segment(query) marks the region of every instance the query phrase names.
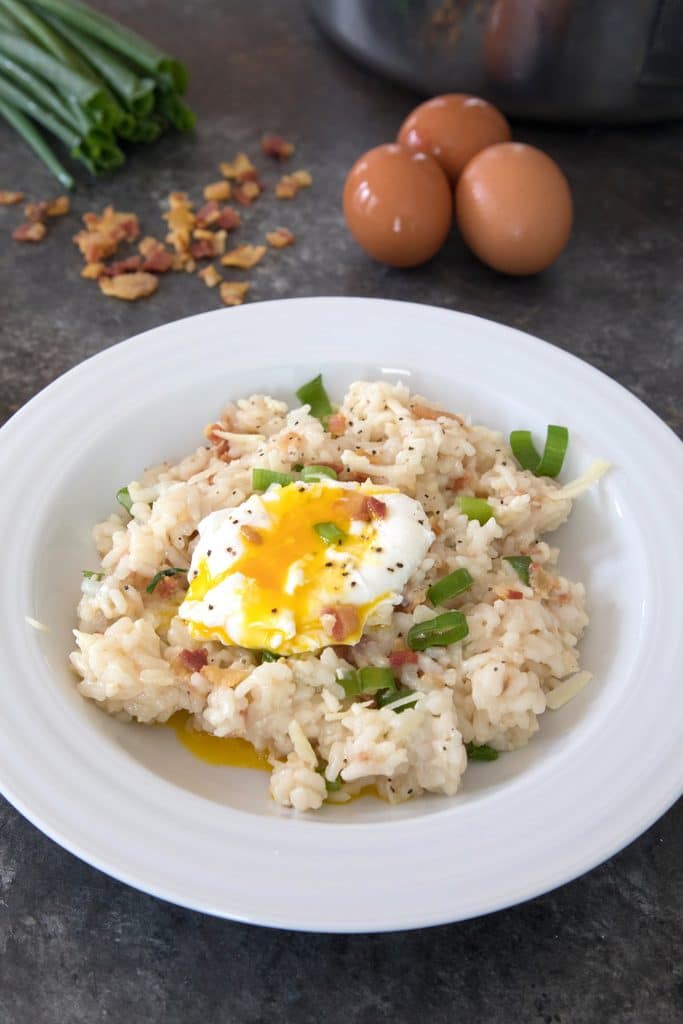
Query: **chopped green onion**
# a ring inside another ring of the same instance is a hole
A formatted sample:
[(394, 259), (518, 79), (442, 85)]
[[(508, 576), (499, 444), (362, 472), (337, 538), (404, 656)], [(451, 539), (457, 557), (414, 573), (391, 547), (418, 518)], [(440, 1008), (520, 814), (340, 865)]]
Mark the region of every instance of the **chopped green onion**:
[[(376, 699), (379, 707), (389, 706), (400, 699), (408, 696), (414, 692), (407, 687), (400, 688), (388, 689), (379, 694)], [(415, 707), (418, 699), (416, 695), (414, 702), (408, 702), (395, 709), (395, 713), (400, 713), (405, 709)]]
[(532, 560), (530, 556), (506, 556), (502, 559), (509, 563), (520, 579), (526, 586), (530, 586), (530, 568)]
[(0, 114), (15, 130), (62, 185), (69, 190), (74, 187), (74, 180), (59, 161), (32, 122), (20, 110), (0, 99)]
[(531, 432), (527, 430), (521, 430), (513, 431), (510, 435), (510, 445), (515, 457), (523, 469), (529, 470), (536, 476), (557, 477), (561, 470), (567, 450), (569, 441), (569, 431), (565, 426), (548, 425), (543, 455), (539, 456), (532, 439)]
[(431, 586), (427, 592), (427, 596), (433, 604), (438, 605), (451, 598), (467, 590), (472, 586), (473, 580), (471, 575), (467, 569), (461, 568), (444, 577)]
[(292, 467), (292, 471), (295, 472), (300, 473), (304, 468), (303, 464), (294, 464)]
[(130, 514), (133, 502), (130, 495), (128, 487), (123, 487), (118, 490), (116, 494), (117, 501), (121, 504), (126, 511)]
[(86, 579), (90, 579), (100, 581), (105, 578), (105, 573), (101, 572), (86, 570), (82, 570), (82, 576)]
[(499, 756), (499, 752), (487, 744), (477, 745), (473, 743), (466, 744), (467, 755), (469, 760), (478, 761), (486, 761), (488, 762), (497, 760)]
[(296, 393), (297, 397), (301, 403), (309, 405), (311, 415), (324, 423), (327, 418), (333, 411), (331, 403), (323, 384), (321, 373), (314, 378), (300, 387)]
[(346, 538), (346, 534), (335, 524), (331, 522), (321, 522), (314, 525), (315, 531), (322, 540), (327, 544), (333, 544), (340, 543)]
[(420, 651), (433, 646), (446, 646), (464, 639), (469, 632), (466, 616), (458, 611), (450, 611), (424, 622), (413, 625), (408, 632), (406, 638), (407, 643), (411, 650)]
[(321, 775), (325, 781), (326, 789), (328, 793), (340, 791), (343, 787), (343, 781), (339, 778), (332, 780), (328, 780), (325, 775), (328, 763), (324, 762), (316, 768), (317, 773)]
[(252, 486), (254, 490), (259, 492), (266, 491), (271, 484), (278, 484), (285, 486), (295, 481), (291, 474), (278, 472), (265, 469), (254, 468), (252, 471)]
[(466, 496), (460, 496), (458, 501), (461, 512), (466, 515), (469, 520), (476, 520), (482, 525), (486, 523), (494, 514), (493, 510), (486, 499)]
[(261, 663), (268, 663), (275, 662), (280, 659), (281, 656), (278, 654), (268, 650), (263, 650), (260, 654)]
[(395, 690), (396, 686), (393, 674), (389, 668), (378, 666), (366, 666), (366, 667), (344, 673), (338, 680), (343, 687), (347, 696), (374, 693), (389, 688)]
[(337, 480), (337, 474), (335, 470), (328, 466), (314, 465), (308, 465), (301, 468), (301, 478), (306, 482), (312, 482), (318, 480), (322, 477), (326, 477)]
[(187, 573), (187, 569), (174, 567), (171, 567), (160, 571), (152, 578), (146, 589), (147, 593), (152, 593), (160, 582), (162, 578), (185, 574)]

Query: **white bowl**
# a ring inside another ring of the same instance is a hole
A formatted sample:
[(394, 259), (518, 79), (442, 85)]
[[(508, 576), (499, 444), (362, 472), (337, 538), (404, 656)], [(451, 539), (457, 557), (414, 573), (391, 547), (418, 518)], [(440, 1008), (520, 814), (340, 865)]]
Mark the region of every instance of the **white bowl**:
[[(457, 920), (501, 908), (567, 881), (614, 853), (665, 811), (683, 789), (680, 598), (683, 562), (681, 541), (683, 446), (660, 420), (617, 384), (572, 356), (521, 333), (481, 319), (419, 305), (345, 298), (268, 302), (202, 315), (160, 327), (105, 351), (57, 380), (11, 419), (1, 432), (0, 471), (4, 483), (0, 525), (7, 542), (0, 589), (3, 635), (0, 656), (0, 789), (41, 830), (86, 861), (143, 890), (209, 913), (256, 923), (322, 931), (390, 930)], [(67, 661), (82, 569), (96, 565), (90, 527), (114, 509), (116, 489), (154, 462), (177, 459), (202, 442), (202, 428), (228, 400), (260, 390), (291, 400), (297, 386), (321, 369), (333, 397), (354, 379), (400, 378), (433, 400), (502, 431), (528, 426), (542, 437), (548, 422), (568, 424), (572, 438), (563, 478), (570, 480), (600, 455), (614, 464), (601, 484), (577, 500), (570, 522), (557, 534), (563, 572), (586, 583), (591, 623), (582, 646), (582, 663), (595, 677), (570, 705), (542, 717), (541, 730), (528, 747), (490, 764), (471, 764), (456, 798), (426, 797), (394, 808), (370, 798), (298, 817), (268, 799), (266, 774), (204, 764), (180, 746), (171, 730), (118, 723), (78, 696)], [(49, 625), (49, 633), (34, 630), (25, 616)]]

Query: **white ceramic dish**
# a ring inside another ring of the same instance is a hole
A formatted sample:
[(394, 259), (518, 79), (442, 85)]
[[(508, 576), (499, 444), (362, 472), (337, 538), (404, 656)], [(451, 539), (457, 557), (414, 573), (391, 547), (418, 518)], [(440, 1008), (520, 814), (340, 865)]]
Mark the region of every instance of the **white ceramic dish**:
[[(439, 309), (383, 301), (333, 298), (265, 303), (207, 314), (164, 326), (109, 349), (60, 378), (15, 415), (0, 433), (0, 529), (5, 540), (0, 591), (3, 637), (0, 653), (0, 789), (42, 831), (88, 862), (139, 888), (188, 907), (254, 923), (321, 931), (369, 931), (418, 927), (482, 914), (536, 895), (577, 876), (618, 850), (663, 813), (683, 789), (680, 596), (683, 577), (683, 445), (646, 407), (614, 382), (568, 354), (504, 326)], [(81, 569), (94, 563), (89, 528), (113, 509), (115, 491), (148, 464), (180, 456), (201, 442), (201, 430), (228, 399), (261, 390), (292, 399), (295, 387), (321, 368), (334, 396), (355, 378), (398, 377), (436, 401), (503, 431), (528, 426), (542, 436), (548, 421), (571, 426), (571, 445), (563, 479), (570, 479), (600, 455), (615, 465), (599, 486), (580, 498), (560, 536), (562, 569), (587, 583), (592, 621), (582, 648), (583, 665), (594, 673), (593, 683), (560, 712), (544, 714), (540, 733), (527, 748), (491, 764), (473, 764), (456, 798), (426, 798), (394, 808), (369, 798), (299, 818), (268, 800), (266, 774), (205, 765), (179, 746), (171, 730), (118, 723), (78, 697), (67, 661)], [(26, 615), (49, 625), (49, 633), (35, 632)]]

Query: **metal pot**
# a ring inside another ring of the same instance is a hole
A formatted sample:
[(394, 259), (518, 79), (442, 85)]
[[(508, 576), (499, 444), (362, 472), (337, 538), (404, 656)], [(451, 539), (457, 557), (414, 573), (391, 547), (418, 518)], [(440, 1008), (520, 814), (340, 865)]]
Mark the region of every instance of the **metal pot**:
[(309, 0), (309, 7), (317, 23), (332, 39), (359, 61), (385, 76), (424, 93), (467, 92), (485, 97), (513, 117), (570, 122), (637, 122), (683, 117), (683, 0)]

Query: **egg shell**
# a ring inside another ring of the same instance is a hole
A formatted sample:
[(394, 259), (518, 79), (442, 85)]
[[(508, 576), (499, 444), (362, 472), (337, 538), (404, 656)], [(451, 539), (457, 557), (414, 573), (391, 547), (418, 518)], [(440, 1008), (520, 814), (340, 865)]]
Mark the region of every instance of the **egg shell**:
[(441, 248), (448, 234), (452, 220), (453, 202), (448, 180), (438, 163), (429, 156), (392, 143), (376, 147), (359, 158), (348, 173), (343, 194), (343, 209), (349, 231), (364, 251), (380, 262), (396, 267), (411, 267), (426, 262)]
[(549, 267), (565, 248), (571, 232), (573, 211), (570, 187), (565, 176), (557, 164), (543, 152), (529, 145), (509, 142), (487, 148), (472, 159), (463, 172), (456, 187), (456, 219), (464, 240), (477, 257), (492, 268), (510, 275), (525, 275), (537, 273)]
[(414, 109), (403, 123), (398, 134), (397, 141), (413, 150), (427, 153), (437, 160), (452, 182), (456, 181), (469, 160), (486, 147), (509, 140), (511, 136), (510, 126), (504, 116), (492, 105), (483, 99), (466, 94), (447, 94), (432, 98)]

